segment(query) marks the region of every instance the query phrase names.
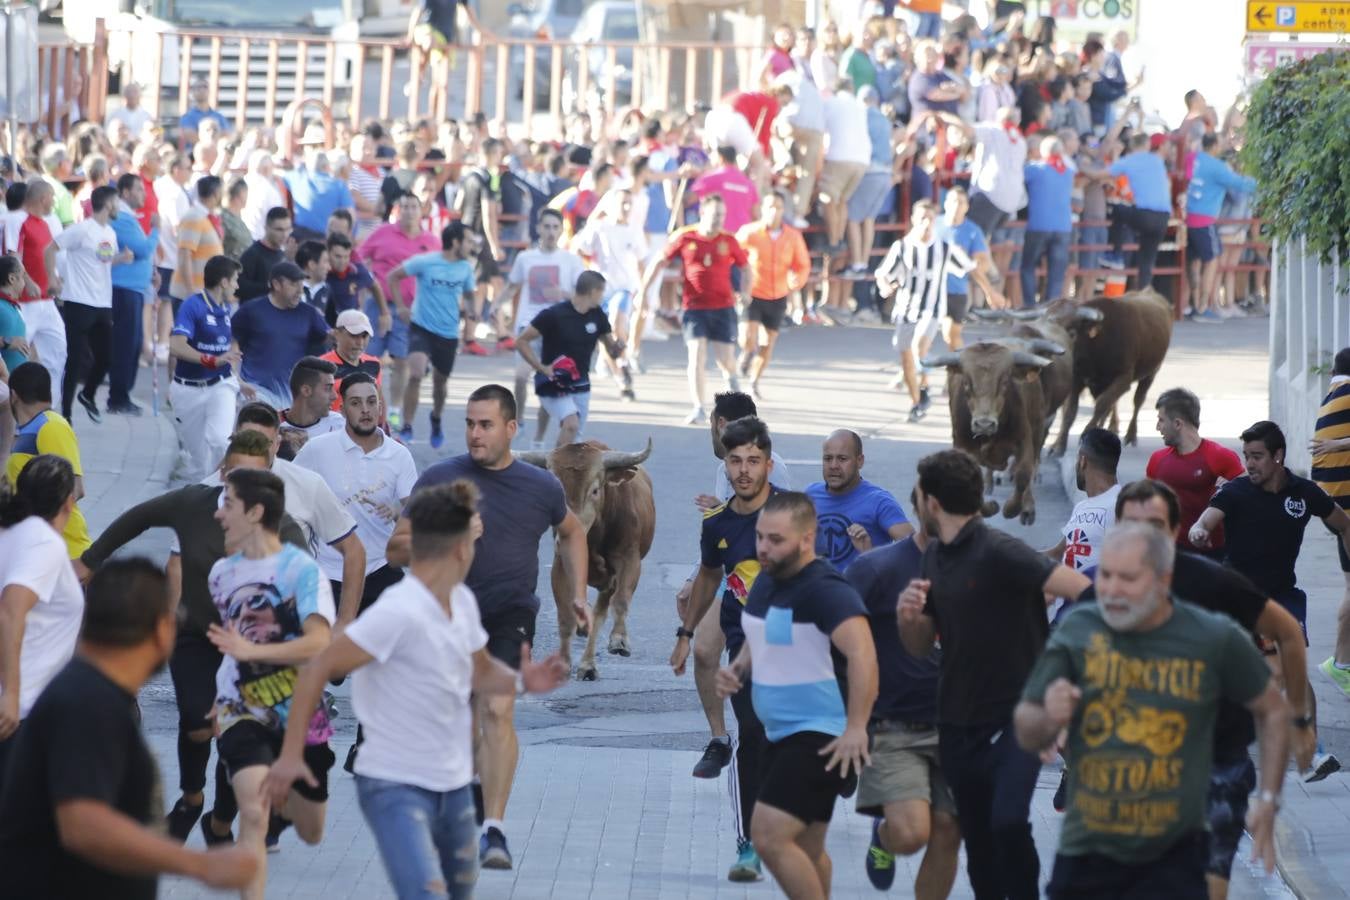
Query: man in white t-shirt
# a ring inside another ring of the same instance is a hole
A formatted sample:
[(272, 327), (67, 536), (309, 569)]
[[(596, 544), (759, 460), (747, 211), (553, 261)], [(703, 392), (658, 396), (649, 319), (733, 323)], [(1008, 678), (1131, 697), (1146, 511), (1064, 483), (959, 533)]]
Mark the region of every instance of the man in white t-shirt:
[(153, 120), (152, 114), (140, 105), (141, 89), (137, 83), (133, 82), (123, 85), (121, 94), (123, 106), (108, 113), (105, 125), (110, 125), (114, 120), (119, 121), (126, 127), (128, 136), (134, 141), (139, 141), (145, 125)]
[[(571, 298), (577, 279), (586, 268), (579, 256), (558, 246), (563, 229), (563, 216), (559, 210), (545, 209), (540, 214), (537, 225), (538, 239), (536, 246), (520, 252), (515, 258), (507, 280), (508, 284), (500, 306), (512, 310), (512, 336), (517, 335), (528, 326), (539, 312), (558, 302)], [(533, 370), (521, 359), (515, 370), (514, 389), (518, 419), (523, 427)], [(540, 429), (547, 427), (547, 415), (541, 412)], [(508, 347), (514, 351), (514, 339)]]
[(336, 396), (334, 388), (337, 370), (336, 364), (318, 357), (306, 356), (296, 362), (289, 379), (292, 402), (290, 407), (279, 412), (283, 449), (290, 451), (282, 455), (293, 460), (310, 439), (342, 430), (346, 424), (343, 416), (332, 409)]
[(842, 77), (834, 87), (834, 93), (823, 101), (825, 138), (824, 161), (816, 189), (820, 197), (827, 230), (828, 249), (836, 255), (843, 252), (848, 200), (859, 187), (871, 161), (871, 141), (868, 129), (866, 105), (854, 95), (852, 82)]
[(1100, 551), (1107, 529), (1114, 524), (1116, 516), (1116, 500), (1121, 488), (1117, 479), (1117, 468), (1121, 452), (1121, 443), (1118, 436), (1102, 428), (1089, 428), (1081, 434), (1075, 472), (1078, 489), (1087, 493), (1087, 498), (1076, 504), (1062, 531), (1062, 540), (1045, 554), (1072, 569), (1092, 577), (1099, 562)]
[[(69, 422), (78, 383), (84, 382), (77, 398), (95, 423), (102, 421), (94, 394), (109, 370), (112, 340), (112, 264), (131, 262), (135, 256), (129, 249), (118, 252), (117, 236), (109, 223), (119, 203), (117, 189), (109, 184), (94, 189), (91, 195), (91, 216), (71, 226), (55, 237), (55, 245), (67, 255), (60, 313), (65, 325), (68, 352), (61, 387), (61, 413)], [(83, 371), (87, 356), (93, 359), (88, 371)]]
[[(84, 610), (84, 593), (72, 567), (62, 534), (75, 506), (74, 480), (69, 462), (56, 456), (39, 456), (25, 467), (21, 490), (50, 495), (41, 501), (53, 508), (41, 508), (17, 522), (5, 521), (12, 509), (0, 506), (0, 521), (8, 526), (0, 529), (0, 619), (7, 627), (0, 627), (0, 745), (0, 783), (4, 778), (6, 761), (14, 746), (18, 726), (26, 719), (38, 696), (73, 655)], [(18, 678), (6, 684), (5, 672), (14, 671)], [(63, 482), (65, 498), (58, 500)]]
[[(402, 569), (386, 565), (385, 549), (419, 474), (408, 448), (389, 437), (379, 428), (381, 406), (378, 388), (370, 375), (360, 371), (345, 378), (341, 388), (342, 414), (336, 414), (344, 428), (309, 440), (295, 457), (295, 464), (320, 475), (356, 522), (356, 535), (366, 550), (365, 583), (358, 607), (338, 609), (338, 625), (345, 625), (371, 605), (384, 589), (397, 582), (403, 575)], [(331, 547), (320, 546), (317, 558), (327, 578), (340, 585), (343, 575), (343, 558)]]
[(483, 529), (476, 511), (477, 489), (463, 480), (422, 489), (408, 504), (407, 517), (411, 526), (411, 563), (406, 577), (388, 590), (303, 671), (292, 699), (290, 719), (282, 749), (264, 784), (274, 803), (285, 802), (295, 785), (317, 783), (304, 758), (307, 719), (316, 711), (327, 679), (353, 673), (352, 703), (366, 738), (355, 764), (357, 792), (363, 815), (376, 839), (392, 885), (399, 896), (421, 895), (432, 885), (468, 890), (478, 875), (477, 830), (471, 788), (473, 772), (471, 694), (481, 696), (548, 692), (558, 687), (568, 674), (558, 655), (534, 664), (526, 652), (518, 672), (489, 656), (476, 600), (463, 581), (473, 561), (475, 541)]

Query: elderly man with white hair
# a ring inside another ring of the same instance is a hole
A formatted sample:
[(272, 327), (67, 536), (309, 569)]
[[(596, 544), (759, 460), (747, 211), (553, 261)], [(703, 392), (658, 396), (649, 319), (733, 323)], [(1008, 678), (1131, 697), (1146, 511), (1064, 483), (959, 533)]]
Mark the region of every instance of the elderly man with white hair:
[(1215, 724), (1223, 702), (1244, 705), (1254, 716), (1258, 741), (1260, 782), (1246, 822), (1254, 853), (1271, 872), (1275, 861), (1273, 831), (1289, 750), (1290, 710), (1255, 643), (1232, 619), (1173, 598), (1171, 591), (1176, 548), (1171, 534), (1140, 521), (1115, 526), (1105, 537), (1095, 585), (1096, 602), (1081, 601), (1061, 620), (1028, 678), (1013, 719), (1017, 740), (1026, 751), (1048, 753), (1067, 736), (1068, 802), (1047, 896), (1116, 898), (1154, 896), (1206, 899), (1206, 808)]
[(265, 149), (255, 149), (249, 154), (247, 174), (243, 177), (248, 186), (248, 196), (241, 217), (255, 240), (262, 240), (266, 231), (266, 219), (268, 211), (274, 208), (285, 206), (285, 198), (275, 176), (275, 166), (272, 154)]
[(1073, 223), (1071, 206), (1074, 180), (1077, 172), (1073, 157), (1058, 136), (1043, 138), (1039, 145), (1040, 159), (1026, 165), (1024, 171), (1025, 184), (1028, 202), (1027, 221), (1020, 271), (1023, 306), (1035, 307), (1037, 296), (1037, 269), (1043, 256), (1047, 261), (1047, 274), (1043, 299), (1047, 302), (1063, 296), (1064, 279), (1068, 264)]

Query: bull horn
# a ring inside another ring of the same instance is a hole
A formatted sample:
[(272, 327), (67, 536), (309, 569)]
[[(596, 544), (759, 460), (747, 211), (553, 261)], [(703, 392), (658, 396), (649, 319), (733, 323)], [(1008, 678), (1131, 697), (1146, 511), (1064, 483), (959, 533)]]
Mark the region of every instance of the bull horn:
[(923, 368), (930, 369), (956, 367), (960, 367), (960, 354), (952, 352), (948, 352), (937, 356), (924, 358), (920, 363)]
[(1066, 352), (1065, 348), (1056, 342), (1046, 339), (1036, 338), (1038, 339), (1031, 339), (1028, 343), (1028, 347), (1031, 353), (1041, 355), (1060, 356)]
[(1102, 321), (1104, 317), (1104, 313), (1100, 310), (1094, 307), (1088, 306), (1079, 306), (1075, 314), (1077, 319), (1084, 321), (1096, 323)]
[(1012, 310), (1006, 311), (1006, 315), (1015, 320), (1020, 321), (1033, 321), (1038, 320), (1044, 316), (1046, 310), (1037, 308), (1039, 309), (1028, 309)]
[(542, 468), (547, 468), (548, 460), (548, 453), (543, 451), (532, 450), (526, 451), (514, 451), (515, 458), (522, 462)]
[(649, 435), (645, 450), (636, 453), (624, 451), (606, 450), (603, 455), (603, 465), (605, 470), (634, 467), (646, 461), (652, 452), (653, 444)]
[(1013, 365), (1023, 367), (1034, 367), (1038, 370), (1050, 364), (1051, 360), (1045, 358), (1026, 351), (1013, 351)]
[(994, 322), (1004, 322), (1008, 317), (1008, 311), (1004, 310), (995, 310), (984, 308), (977, 308), (968, 311), (968, 315), (981, 321)]

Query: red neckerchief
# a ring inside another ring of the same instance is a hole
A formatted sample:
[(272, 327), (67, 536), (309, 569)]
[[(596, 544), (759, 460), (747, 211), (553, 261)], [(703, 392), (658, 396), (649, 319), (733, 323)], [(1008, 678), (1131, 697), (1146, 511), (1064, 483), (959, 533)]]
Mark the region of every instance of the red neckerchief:
[(380, 173), (378, 165), (359, 164), (359, 167), (371, 175), (379, 177)]
[(1016, 143), (1021, 134), (1020, 130), (1017, 125), (1010, 121), (1005, 121), (1003, 125), (1004, 129), (1010, 140)]
[(218, 237), (223, 240), (223, 223), (220, 216), (217, 214), (208, 213), (208, 219), (216, 232)]
[(1067, 171), (1067, 166), (1062, 155), (1058, 154), (1052, 154), (1046, 158), (1047, 164), (1057, 173), (1062, 174)]

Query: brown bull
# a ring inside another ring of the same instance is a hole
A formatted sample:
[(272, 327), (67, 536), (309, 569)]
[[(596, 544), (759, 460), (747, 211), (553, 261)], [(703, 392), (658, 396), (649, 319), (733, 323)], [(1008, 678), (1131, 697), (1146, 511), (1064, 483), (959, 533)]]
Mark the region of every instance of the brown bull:
[[(1038, 373), (1051, 363), (1048, 358), (1029, 352), (1021, 342), (1009, 339), (1007, 343), (984, 341), (969, 345), (958, 353), (951, 352), (923, 360), (924, 368), (947, 367), (953, 446), (972, 454), (989, 471), (1007, 470), (1012, 459), (1013, 492), (1002, 508), (1005, 518), (1019, 517), (1022, 524), (1032, 524), (1035, 519), (1035, 503), (1031, 483), (1039, 463), (1045, 413)], [(993, 515), (998, 505), (991, 499), (982, 508), (983, 515)]]
[[(652, 481), (641, 464), (650, 456), (652, 445), (650, 438), (644, 451), (633, 453), (612, 450), (594, 439), (545, 451), (518, 452), (518, 459), (547, 469), (559, 479), (565, 491), (567, 504), (587, 531), (588, 559), (588, 584), (599, 591), (585, 651), (576, 673), (581, 680), (595, 680), (598, 676), (595, 660), (596, 640), (612, 605), (615, 619), (608, 646), (609, 653), (627, 657), (631, 652), (626, 621), (634, 593), (640, 577), (642, 562), (652, 546), (655, 524), (655, 511)], [(556, 551), (550, 579), (558, 614), (562, 657), (571, 665), (571, 639), (578, 631), (572, 596), (573, 582), (566, 575), (562, 560)]]
[[(1104, 314), (1094, 308), (1080, 305), (1073, 310), (1074, 315), (1064, 320), (1046, 318), (1040, 310), (993, 311), (985, 310), (972, 311), (976, 317), (986, 321), (1013, 322), (1012, 336), (1027, 341), (1030, 352), (1044, 355), (1043, 344), (1035, 343), (1048, 341), (1062, 348), (1072, 348), (1079, 332), (1089, 332), (1099, 326)], [(1074, 384), (1075, 361), (1072, 353), (1052, 354), (1051, 363), (1040, 373), (1045, 415), (1045, 428), (1042, 445), (1048, 440), (1056, 416), (1066, 402)]]
[(1064, 416), (1054, 450), (1057, 456), (1066, 451), (1069, 432), (1078, 411), (1079, 395), (1086, 386), (1096, 402), (1087, 427), (1100, 427), (1114, 414), (1117, 401), (1136, 383), (1131, 418), (1124, 437), (1124, 444), (1137, 444), (1138, 416), (1143, 403), (1169, 348), (1173, 321), (1171, 307), (1164, 298), (1150, 290), (1129, 293), (1117, 298), (1098, 297), (1078, 304), (1068, 298), (1054, 301), (1046, 306), (1046, 318), (1063, 326), (1079, 322), (1081, 308), (1096, 309), (1102, 313), (1101, 323), (1089, 328), (1077, 327), (1073, 344), (1074, 382), (1064, 406)]

